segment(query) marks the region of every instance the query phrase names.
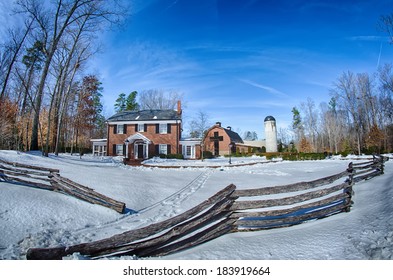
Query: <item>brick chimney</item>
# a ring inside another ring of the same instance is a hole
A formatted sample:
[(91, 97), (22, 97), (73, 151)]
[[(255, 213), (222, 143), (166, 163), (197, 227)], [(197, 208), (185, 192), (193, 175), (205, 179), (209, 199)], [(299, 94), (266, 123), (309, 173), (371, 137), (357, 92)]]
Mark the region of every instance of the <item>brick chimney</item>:
[(216, 122), (216, 126), (219, 127), (221, 127), (221, 122)]
[(182, 114), (181, 103), (181, 102), (179, 99), (177, 102), (177, 114), (180, 115)]

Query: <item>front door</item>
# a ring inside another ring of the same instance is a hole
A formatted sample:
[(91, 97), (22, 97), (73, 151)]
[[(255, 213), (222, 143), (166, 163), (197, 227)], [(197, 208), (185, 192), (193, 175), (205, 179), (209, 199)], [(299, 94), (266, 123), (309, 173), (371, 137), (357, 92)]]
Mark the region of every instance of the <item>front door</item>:
[(138, 144), (137, 147), (137, 158), (139, 159), (143, 159), (144, 157), (144, 145), (142, 144)]

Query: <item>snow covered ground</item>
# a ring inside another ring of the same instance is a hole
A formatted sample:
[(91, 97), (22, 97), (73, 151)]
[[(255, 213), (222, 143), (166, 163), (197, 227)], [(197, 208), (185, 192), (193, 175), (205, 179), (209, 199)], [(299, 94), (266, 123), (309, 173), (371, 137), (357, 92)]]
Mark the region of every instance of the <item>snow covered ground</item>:
[[(0, 259), (24, 259), (27, 249), (31, 247), (49, 247), (74, 244), (101, 239), (119, 233), (151, 224), (179, 214), (196, 205), (231, 183), (235, 184), (238, 189), (280, 185), (301, 181), (307, 181), (334, 174), (345, 170), (350, 160), (337, 158), (327, 160), (295, 162), (284, 161), (268, 162), (263, 158), (232, 158), (232, 167), (228, 167), (228, 158), (210, 160), (181, 162), (193, 166), (173, 169), (163, 169), (152, 167), (132, 167), (122, 165), (117, 158), (96, 158), (86, 155), (81, 158), (64, 153), (58, 157), (51, 155), (47, 159), (36, 153), (19, 153), (15, 151), (0, 151), (0, 159), (60, 169), (60, 174), (108, 196), (126, 203), (127, 214), (119, 214), (112, 210), (99, 206), (90, 204), (62, 194), (8, 183), (0, 182)], [(167, 260), (184, 259), (188, 260), (201, 259), (225, 260), (230, 259), (253, 260), (340, 260), (393, 259), (393, 159), (386, 163), (385, 174), (368, 181), (361, 182), (354, 186), (354, 203), (351, 212), (339, 214), (331, 217), (287, 228), (248, 233), (229, 234), (191, 249), (161, 258)], [(147, 163), (157, 165), (180, 165), (178, 160), (160, 160), (154, 159)], [(67, 257), (74, 259), (83, 258), (77, 254)], [(202, 166), (218, 166), (221, 168), (210, 168)], [(121, 259), (134, 259), (130, 256)]]

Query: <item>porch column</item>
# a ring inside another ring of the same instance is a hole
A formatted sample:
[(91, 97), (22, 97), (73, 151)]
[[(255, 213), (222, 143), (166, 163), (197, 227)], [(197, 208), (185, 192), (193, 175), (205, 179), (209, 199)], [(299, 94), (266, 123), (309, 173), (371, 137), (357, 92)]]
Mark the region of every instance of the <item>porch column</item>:
[(144, 142), (146, 143), (146, 158), (149, 158), (149, 143), (148, 142)]
[(127, 156), (125, 156), (127, 160), (129, 157), (129, 152), (128, 154), (129, 150), (129, 142), (127, 141), (125, 142), (126, 146), (126, 150), (125, 154)]

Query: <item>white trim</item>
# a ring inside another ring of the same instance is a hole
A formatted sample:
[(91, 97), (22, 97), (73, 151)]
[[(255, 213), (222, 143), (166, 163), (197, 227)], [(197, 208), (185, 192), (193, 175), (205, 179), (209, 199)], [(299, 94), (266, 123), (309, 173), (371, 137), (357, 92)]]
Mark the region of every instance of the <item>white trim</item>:
[[(159, 144), (159, 154), (163, 154), (168, 155), (168, 144)], [(163, 151), (164, 150), (165, 150), (165, 154)], [(163, 150), (161, 149), (163, 148)]]
[(190, 140), (182, 139), (184, 140), (180, 140), (179, 143), (181, 145), (200, 145), (202, 141), (200, 140)]
[(107, 141), (106, 137), (105, 139), (90, 139), (91, 142), (106, 142)]
[[(143, 159), (147, 159), (149, 155), (149, 143), (135, 143), (133, 144), (134, 148), (134, 159), (138, 159), (139, 157), (138, 150), (138, 146), (143, 146), (143, 154), (141, 158)], [(126, 146), (128, 146), (127, 144)]]
[[(194, 159), (196, 158), (195, 153), (196, 155), (196, 146), (192, 144), (187, 144), (189, 145), (183, 145), (182, 147), (183, 151), (182, 151), (184, 159)], [(187, 148), (190, 148), (190, 155), (187, 154)]]
[(147, 143), (147, 144), (151, 144), (151, 140), (149, 139), (145, 136), (139, 133), (136, 133), (126, 138), (124, 142), (126, 142), (128, 140), (129, 143), (132, 143), (137, 140), (141, 140)]
[(183, 122), (180, 120), (142, 120), (140, 121), (111, 121), (106, 123), (109, 125), (114, 125), (135, 124), (133, 125), (142, 123), (147, 124), (163, 124), (167, 123), (172, 124), (179, 124)]

